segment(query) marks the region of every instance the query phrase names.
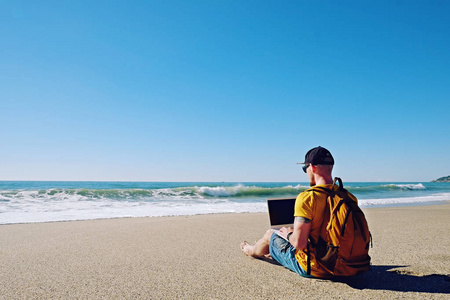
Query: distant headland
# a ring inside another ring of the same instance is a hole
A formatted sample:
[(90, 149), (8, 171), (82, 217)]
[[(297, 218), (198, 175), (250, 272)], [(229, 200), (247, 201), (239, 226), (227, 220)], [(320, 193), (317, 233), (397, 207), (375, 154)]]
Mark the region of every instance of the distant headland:
[(445, 176), (447, 177), (442, 177), (432, 181), (433, 182), (450, 182), (450, 176)]

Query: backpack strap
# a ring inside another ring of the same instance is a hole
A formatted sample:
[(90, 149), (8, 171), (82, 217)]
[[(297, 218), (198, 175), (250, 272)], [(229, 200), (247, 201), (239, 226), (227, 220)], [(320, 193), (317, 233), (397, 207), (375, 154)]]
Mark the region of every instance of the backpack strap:
[(328, 195), (327, 200), (328, 205), (329, 203), (330, 218), (329, 222), (327, 225), (327, 229), (328, 231), (331, 227), (333, 219), (335, 216), (337, 211), (344, 202), (344, 199), (342, 199), (333, 207), (334, 204), (332, 200), (335, 194), (334, 190), (334, 186), (338, 184), (340, 192), (341, 191), (345, 191), (341, 178), (335, 176), (332, 188), (330, 189), (319, 186), (314, 186), (306, 191), (315, 191), (324, 193)]
[(339, 189), (341, 190), (345, 189), (343, 188), (343, 184), (341, 178), (337, 177), (335, 177), (334, 180), (333, 186), (334, 184), (335, 186), (337, 181), (339, 184)]
[(334, 186), (338, 184), (335, 183), (338, 183), (339, 189), (340, 190), (342, 191), (345, 190), (343, 186), (343, 183), (340, 177), (335, 177), (333, 183), (333, 187), (330, 189), (320, 186), (314, 186), (306, 190), (307, 191), (316, 191), (328, 194), (329, 195), (334, 193)]
[(311, 255), (309, 243), (307, 243), (307, 275), (311, 275)]
[[(327, 196), (327, 204), (329, 205), (329, 209), (330, 213), (333, 212), (333, 204), (331, 200), (331, 197), (332, 199), (334, 195), (334, 191), (324, 187), (318, 186), (314, 186), (307, 190), (308, 191), (314, 191), (326, 194)], [(331, 223), (331, 218), (329, 224), (327, 224), (327, 227), (329, 227)], [(331, 213), (331, 217), (332, 219), (332, 215)], [(322, 225), (323, 227), (323, 224)]]
[[(329, 198), (333, 198), (334, 194), (335, 194), (334, 189), (334, 185), (336, 185), (336, 181), (338, 181), (339, 185), (339, 187), (342, 191), (343, 187), (342, 181), (340, 178), (336, 177), (334, 180), (332, 189), (330, 189), (320, 186), (314, 186), (307, 190), (305, 191), (311, 192), (309, 191), (314, 191), (326, 194), (327, 196), (327, 203), (329, 204), (330, 208), (330, 215), (331, 213), (330, 221), (327, 227), (330, 227), (331, 225), (332, 218), (334, 217), (334, 213), (339, 207), (342, 203), (340, 203), (344, 201), (341, 201), (337, 206), (333, 208), (332, 206), (332, 202), (334, 202)], [(310, 258), (311, 256), (310, 245), (311, 243), (314, 248), (315, 246), (313, 242), (312, 244), (312, 238), (310, 238), (307, 244), (307, 275), (311, 275), (311, 262)]]
[(334, 194), (333, 190), (324, 187), (318, 186), (314, 186), (306, 190), (308, 192), (315, 191), (317, 192), (326, 194), (328, 196), (332, 196)]

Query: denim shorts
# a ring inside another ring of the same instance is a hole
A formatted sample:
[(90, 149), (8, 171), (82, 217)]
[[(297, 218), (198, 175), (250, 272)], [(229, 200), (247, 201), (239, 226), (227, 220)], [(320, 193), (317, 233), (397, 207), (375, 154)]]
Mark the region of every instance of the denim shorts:
[(297, 273), (302, 276), (307, 277), (314, 277), (308, 274), (299, 264), (295, 257), (295, 253), (296, 249), (286, 240), (281, 237), (275, 233), (273, 233), (270, 240), (269, 250), (272, 258), (279, 263), (292, 271)]

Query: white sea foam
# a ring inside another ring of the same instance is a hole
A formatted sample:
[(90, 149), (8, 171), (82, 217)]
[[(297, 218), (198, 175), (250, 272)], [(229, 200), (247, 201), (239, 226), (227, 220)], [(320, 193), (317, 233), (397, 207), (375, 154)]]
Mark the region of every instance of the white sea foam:
[(8, 210), (0, 209), (0, 224), (42, 222), (95, 219), (106, 218), (131, 217), (144, 217), (192, 215), (201, 214), (232, 213), (255, 212), (262, 212), (266, 211), (266, 204), (261, 202), (253, 203), (239, 203), (226, 201), (206, 201), (202, 202), (182, 201), (146, 202), (122, 202), (100, 201), (67, 201), (63, 203), (46, 203), (46, 205), (40, 205), (32, 202), (22, 203), (20, 210), (10, 209)]
[[(308, 187), (300, 185), (251, 185), (237, 184), (235, 185), (210, 185), (186, 186), (151, 189), (128, 188), (92, 189), (78, 187), (70, 189), (62, 188), (54, 188), (30, 190), (0, 190), (0, 224), (40, 222), (125, 217), (161, 216), (227, 213), (256, 212), (266, 212), (266, 199), (274, 197), (292, 197)], [(359, 204), (363, 207), (421, 204), (435, 202), (450, 201), (450, 194), (447, 187), (440, 184), (438, 192), (432, 193), (433, 185), (426, 185), (419, 183), (412, 184), (392, 184), (375, 187), (380, 191), (373, 193), (374, 187), (369, 186), (366, 190), (352, 188), (358, 191)]]
[(450, 201), (450, 193), (440, 193), (442, 194), (437, 194), (426, 196), (421, 197), (401, 198), (395, 198), (373, 199), (367, 199), (359, 200), (359, 204), (361, 207), (370, 206), (381, 206), (401, 204), (416, 204), (414, 203), (421, 204), (431, 202)]
[(421, 183), (417, 183), (419, 184), (389, 184), (384, 186), (389, 187), (394, 187), (399, 188), (405, 190), (424, 190), (427, 188)]
[(228, 197), (233, 196), (240, 192), (244, 191), (249, 190), (250, 187), (246, 187), (242, 185), (238, 184), (240, 185), (229, 187), (225, 187), (221, 186), (215, 187), (199, 187), (197, 188), (200, 193), (203, 194), (214, 197)]

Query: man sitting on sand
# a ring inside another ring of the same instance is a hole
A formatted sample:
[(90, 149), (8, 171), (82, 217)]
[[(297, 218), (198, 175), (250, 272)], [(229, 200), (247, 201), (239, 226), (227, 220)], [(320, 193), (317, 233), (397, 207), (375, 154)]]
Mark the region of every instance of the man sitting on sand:
[[(270, 255), (275, 260), (287, 268), (305, 277), (329, 277), (330, 274), (314, 261), (314, 257), (311, 257), (311, 273), (315, 276), (307, 275), (307, 246), (309, 237), (316, 241), (318, 240), (322, 224), (324, 211), (327, 199), (327, 194), (313, 191), (304, 191), (298, 195), (295, 204), (294, 223), (293, 228), (282, 227), (277, 235), (272, 229), (268, 230), (265, 234), (255, 245), (251, 245), (245, 241), (241, 243), (241, 249), (245, 254), (256, 258)], [(320, 146), (310, 150), (306, 155), (303, 170), (308, 176), (311, 186), (320, 186), (331, 189), (333, 184), (332, 171), (334, 160), (330, 152), (326, 149)]]

